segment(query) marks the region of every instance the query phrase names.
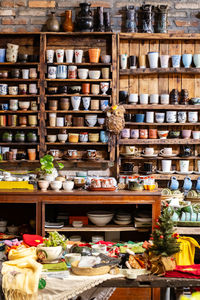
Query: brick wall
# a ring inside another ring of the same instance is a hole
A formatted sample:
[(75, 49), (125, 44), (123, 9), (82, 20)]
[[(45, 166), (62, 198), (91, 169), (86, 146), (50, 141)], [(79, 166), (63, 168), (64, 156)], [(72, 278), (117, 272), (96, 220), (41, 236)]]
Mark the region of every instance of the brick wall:
[[(73, 8), (73, 17), (74, 17), (79, 5), (80, 0), (75, 0), (71, 1), (67, 0), (0, 0), (0, 30), (4, 32), (17, 31), (42, 31), (48, 15), (53, 10), (55, 10), (61, 22), (63, 21), (64, 10)], [(148, 4), (149, 3), (154, 5), (161, 4), (168, 4), (170, 8), (169, 15), (169, 31), (190, 32), (200, 32), (200, 0), (159, 0), (161, 1), (153, 0), (150, 1), (144, 1)], [(110, 0), (106, 1), (102, 0), (98, 1), (90, 0), (93, 7), (99, 6), (103, 6), (107, 9), (111, 9), (112, 19), (112, 26), (114, 31), (119, 31), (123, 30), (123, 23), (124, 7), (127, 5), (134, 5), (137, 7), (143, 2), (139, 0), (128, 1), (124, 0)]]

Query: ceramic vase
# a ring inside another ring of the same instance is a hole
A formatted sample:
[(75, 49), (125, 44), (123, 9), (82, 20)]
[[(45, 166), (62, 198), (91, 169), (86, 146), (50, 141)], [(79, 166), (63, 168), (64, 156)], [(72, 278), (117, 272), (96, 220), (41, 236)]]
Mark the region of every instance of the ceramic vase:
[(72, 96), (71, 99), (71, 103), (74, 111), (75, 110), (79, 110), (80, 105), (81, 101), (81, 97), (79, 96)]
[(65, 32), (73, 32), (74, 30), (74, 25), (72, 21), (72, 10), (66, 10), (65, 13), (65, 19), (63, 24), (63, 28)]
[(88, 110), (90, 106), (91, 98), (92, 97), (82, 97), (84, 110)]
[(59, 23), (55, 15), (55, 12), (51, 12), (51, 14), (48, 19), (46, 23), (47, 31), (54, 32), (58, 32), (60, 27)]
[(89, 32), (93, 31), (93, 26), (94, 26), (93, 22), (93, 18), (92, 13), (90, 9), (91, 4), (89, 3), (79, 3), (81, 11), (78, 14), (76, 21), (76, 25), (77, 29), (81, 32)]

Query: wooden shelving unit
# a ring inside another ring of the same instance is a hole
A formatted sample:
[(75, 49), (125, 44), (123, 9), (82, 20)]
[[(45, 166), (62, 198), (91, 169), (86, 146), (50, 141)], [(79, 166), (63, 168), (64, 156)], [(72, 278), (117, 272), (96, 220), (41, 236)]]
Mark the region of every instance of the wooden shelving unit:
[[(189, 93), (189, 98), (200, 97), (200, 70), (193, 65), (189, 68), (185, 68), (181, 64), (181, 68), (171, 68), (171, 60), (169, 63), (169, 68), (161, 68), (159, 63), (158, 68), (153, 69), (149, 67), (147, 53), (153, 51), (159, 52), (160, 55), (172, 55), (188, 53), (199, 53), (200, 49), (200, 34), (184, 34), (180, 36), (177, 34), (165, 34), (119, 33), (118, 38), (118, 91), (126, 91), (130, 94), (169, 94), (172, 89), (176, 89), (180, 92), (183, 89), (187, 89)], [(200, 158), (199, 153), (200, 140), (178, 138), (172, 139), (169, 134), (167, 139), (119, 139), (117, 149), (117, 175), (119, 176), (122, 170), (121, 165), (125, 162), (129, 161), (134, 163), (134, 168), (133, 175), (138, 174), (142, 164), (149, 161), (153, 162), (153, 169), (161, 170), (161, 163), (162, 159), (168, 159), (172, 160), (172, 169), (179, 170), (179, 161), (185, 159), (189, 159), (190, 163), (189, 170), (197, 171), (197, 162)], [(146, 123), (126, 122), (126, 127), (133, 129), (150, 129), (180, 131), (184, 129), (200, 130), (200, 106), (191, 104), (187, 105), (180, 104), (176, 105), (171, 104), (167, 105), (158, 104), (154, 105), (149, 104), (145, 105), (129, 103), (127, 98), (127, 103), (123, 104), (127, 114), (145, 113), (148, 111), (162, 112), (173, 111), (198, 111), (199, 118), (197, 123), (166, 123)], [(139, 154), (145, 148), (149, 146), (154, 148), (156, 154), (159, 154), (160, 150), (165, 147), (172, 147), (173, 153), (178, 155), (170, 157), (126, 157), (119, 154), (125, 152), (125, 146), (137, 146)], [(129, 58), (130, 54), (139, 57), (139, 55), (146, 55), (146, 68), (142, 69), (138, 65), (136, 69), (120, 69), (120, 54), (125, 54), (125, 52)], [(159, 181), (159, 186), (166, 186), (166, 180), (169, 180), (172, 174), (158, 174), (154, 171), (152, 175)], [(181, 149), (185, 146), (191, 146), (191, 157), (181, 157)], [(183, 180), (187, 175), (173, 174), (180, 180)], [(188, 175), (193, 179), (196, 180), (199, 175), (195, 174)]]

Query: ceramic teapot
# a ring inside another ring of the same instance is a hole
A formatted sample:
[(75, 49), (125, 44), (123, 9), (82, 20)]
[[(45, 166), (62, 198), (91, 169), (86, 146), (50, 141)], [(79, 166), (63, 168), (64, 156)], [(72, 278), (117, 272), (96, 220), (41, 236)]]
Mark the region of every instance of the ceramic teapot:
[(192, 186), (192, 181), (190, 177), (188, 176), (186, 176), (184, 180), (183, 186), (183, 190), (186, 191), (187, 191), (191, 190)]
[(175, 176), (173, 176), (170, 178), (170, 182), (168, 184), (169, 189), (170, 187), (170, 190), (177, 190), (179, 187), (179, 183)]

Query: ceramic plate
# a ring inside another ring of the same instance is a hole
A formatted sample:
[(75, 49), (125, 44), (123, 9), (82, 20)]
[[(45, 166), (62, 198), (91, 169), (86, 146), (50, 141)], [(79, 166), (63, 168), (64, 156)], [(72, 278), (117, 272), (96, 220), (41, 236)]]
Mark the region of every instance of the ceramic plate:
[(194, 174), (200, 175), (200, 172), (196, 171), (193, 171)]
[(147, 155), (143, 154), (140, 156), (145, 157), (149, 157), (149, 158), (153, 157), (157, 157), (158, 155), (159, 154)]
[(173, 157), (177, 156), (177, 154), (173, 154), (169, 155), (159, 154), (159, 156), (164, 157)]
[(135, 219), (134, 217), (135, 221), (142, 222), (148, 222), (146, 223), (152, 222), (152, 218), (145, 218), (135, 217)]
[(193, 171), (184, 172), (176, 171), (177, 174), (188, 175), (193, 173)]
[(121, 221), (114, 219), (114, 223), (118, 225), (129, 225), (131, 223), (131, 219), (130, 221), (123, 221), (119, 220)]
[(163, 174), (172, 174), (176, 172), (176, 171), (165, 172), (163, 171), (157, 170), (158, 173)]
[(137, 156), (136, 154), (122, 153), (119, 154), (123, 156), (128, 156), (132, 157)]

